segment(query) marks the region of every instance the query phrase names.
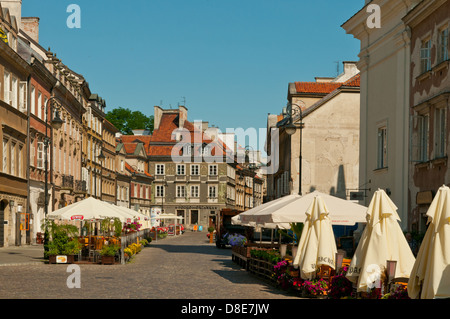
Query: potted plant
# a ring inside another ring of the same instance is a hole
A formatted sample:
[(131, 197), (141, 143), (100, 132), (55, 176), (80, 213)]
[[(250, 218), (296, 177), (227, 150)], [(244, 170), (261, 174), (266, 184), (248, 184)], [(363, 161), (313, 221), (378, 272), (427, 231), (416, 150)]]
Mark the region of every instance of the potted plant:
[(104, 264), (114, 264), (115, 260), (115, 256), (117, 252), (118, 252), (120, 247), (118, 245), (114, 245), (110, 244), (112, 245), (105, 245), (100, 252), (101, 258), (101, 263)]
[(49, 263), (58, 263), (57, 256), (65, 256), (65, 260), (64, 263), (74, 263), (74, 255), (78, 254), (79, 250), (81, 249), (81, 245), (76, 237), (70, 240), (69, 235), (72, 236), (77, 233), (77, 228), (72, 225), (56, 225), (53, 221), (47, 225), (51, 239), (48, 243), (47, 249), (44, 257), (49, 259)]
[(78, 254), (82, 247), (81, 243), (77, 240), (79, 239), (73, 238), (75, 239), (70, 240), (63, 248), (61, 252), (62, 254), (67, 256), (67, 263), (74, 263), (74, 256)]

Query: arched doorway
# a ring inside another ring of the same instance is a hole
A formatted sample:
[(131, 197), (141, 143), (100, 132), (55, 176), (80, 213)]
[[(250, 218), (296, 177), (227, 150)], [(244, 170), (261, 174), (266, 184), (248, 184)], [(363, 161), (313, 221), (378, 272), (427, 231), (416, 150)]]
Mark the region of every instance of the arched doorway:
[(0, 247), (4, 247), (4, 235), (5, 223), (4, 219), (5, 213), (4, 213), (6, 208), (8, 204), (8, 201), (4, 200), (3, 200), (1, 201), (0, 202)]

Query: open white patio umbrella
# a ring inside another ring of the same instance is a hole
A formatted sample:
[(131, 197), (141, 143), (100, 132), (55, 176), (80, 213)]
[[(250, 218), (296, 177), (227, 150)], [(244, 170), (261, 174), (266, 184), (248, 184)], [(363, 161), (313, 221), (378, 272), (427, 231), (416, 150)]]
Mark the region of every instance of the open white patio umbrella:
[(246, 223), (242, 222), (241, 214), (231, 217), (231, 221), (233, 225), (239, 225), (252, 227), (257, 228), (255, 227), (260, 227), (270, 229), (274, 229), (278, 228), (283, 229), (290, 229), (290, 224), (288, 223), (282, 223), (278, 224), (274, 223), (266, 223), (258, 224), (255, 222), (248, 222)]
[(48, 214), (48, 219), (73, 220), (101, 220), (107, 218), (119, 218), (122, 222), (126, 222), (126, 216), (115, 208), (110, 204), (92, 197), (87, 198), (62, 208), (54, 211)]
[(427, 212), (428, 220), (428, 228), (420, 248), (408, 282), (408, 296), (413, 299), (419, 298), (423, 299), (446, 298), (450, 298), (450, 188), (444, 185), (438, 191)]
[(284, 197), (284, 201), (281, 200), (253, 214), (243, 215), (241, 218), (243, 222), (256, 222), (257, 224), (272, 223), (304, 223), (306, 219), (306, 211), (309, 207), (316, 196), (320, 196), (322, 198), (329, 210), (329, 217), (333, 225), (353, 225), (366, 222), (365, 215), (367, 208), (352, 201), (346, 200), (316, 191), (302, 196), (298, 195), (289, 195)]
[(349, 266), (349, 270), (346, 275), (349, 280), (357, 284), (357, 291), (361, 292), (373, 287), (373, 283), (380, 279), (381, 274), (385, 269), (388, 260), (397, 262), (396, 270), (394, 277), (408, 278), (410, 274), (415, 261), (414, 256), (400, 227), (399, 223), (400, 219), (397, 213), (397, 207), (383, 190), (378, 189), (374, 194), (367, 210), (367, 224), (362, 234), (357, 248)]
[(177, 221), (183, 219), (183, 217), (182, 216), (178, 216), (174, 214), (161, 214), (155, 219), (165, 219), (174, 220), (175, 228), (174, 234), (176, 237), (176, 231)]
[(299, 242), (297, 253), (293, 263), (294, 267), (300, 269), (300, 274), (303, 279), (313, 279), (318, 268), (323, 265), (329, 266), (335, 269), (335, 258), (337, 249), (328, 208), (321, 196), (316, 196), (306, 211), (306, 218), (301, 236)]
[[(298, 195), (288, 195), (268, 202), (241, 213), (235, 219), (235, 221), (239, 220), (242, 225), (246, 225), (250, 226), (255, 225), (256, 222), (255, 215), (263, 211), (270, 211), (274, 206), (289, 203), (302, 197)], [(233, 222), (233, 217), (232, 220)]]
[(144, 223), (149, 220), (150, 220), (150, 217), (146, 215), (132, 209), (125, 207), (112, 204), (109, 204), (112, 206), (120, 212), (124, 214), (127, 216), (127, 220), (129, 219), (133, 221), (134, 219), (138, 219), (142, 224), (143, 228), (144, 228), (148, 227), (147, 223)]

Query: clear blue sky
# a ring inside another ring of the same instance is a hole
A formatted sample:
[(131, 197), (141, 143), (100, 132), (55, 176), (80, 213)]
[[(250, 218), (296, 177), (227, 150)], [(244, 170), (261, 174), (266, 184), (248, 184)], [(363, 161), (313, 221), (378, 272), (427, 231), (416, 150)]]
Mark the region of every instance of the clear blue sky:
[[(336, 1), (332, 0), (142, 0), (129, 1), (100, 0), (23, 0), (22, 16), (36, 16), (40, 18), (40, 43), (45, 48), (50, 47), (65, 64), (86, 78), (93, 93), (97, 93), (106, 100), (108, 111), (119, 106), (141, 111), (147, 115), (153, 115), (153, 106), (162, 104), (162, 108), (174, 108), (186, 98), (189, 120), (203, 120), (220, 127), (223, 132), (227, 128), (266, 127), (267, 113), (279, 113), (286, 102), (288, 83), (295, 81), (313, 81), (315, 76), (336, 76), (337, 70), (336, 61), (356, 61), (359, 50), (359, 41), (346, 34), (340, 25), (365, 5), (363, 0)], [(65, 11), (72, 2), (81, 7), (81, 29), (69, 29), (65, 22), (70, 14)]]

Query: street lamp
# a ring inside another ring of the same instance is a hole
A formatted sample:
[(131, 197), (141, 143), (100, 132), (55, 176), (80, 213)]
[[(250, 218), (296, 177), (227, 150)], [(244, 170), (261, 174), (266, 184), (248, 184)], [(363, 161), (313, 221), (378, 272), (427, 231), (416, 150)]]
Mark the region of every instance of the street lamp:
[[(292, 103), (288, 103), (286, 108), (286, 112), (287, 116), (283, 120), (277, 124), (277, 127), (285, 129), (287, 135), (292, 136), (299, 128), (300, 132), (300, 138), (299, 161), (299, 195), (302, 196), (302, 130), (304, 127), (302, 110), (301, 106)], [(295, 125), (294, 120), (298, 115), (301, 122)], [(297, 108), (293, 109), (292, 106), (297, 106)]]
[[(50, 104), (50, 110), (51, 114), (53, 114), (53, 102), (51, 105), (50, 102), (57, 99), (55, 96), (51, 96), (46, 102), (44, 106), (45, 108), (45, 120), (46, 126), (45, 130), (44, 149), (45, 162), (44, 167), (45, 178), (44, 189), (45, 196), (44, 197), (44, 208), (45, 218), (48, 214), (48, 147), (51, 140), (48, 136), (48, 130), (47, 126), (48, 120), (48, 108)], [(55, 110), (55, 114), (50, 123), (53, 129), (59, 130), (64, 122), (60, 117), (58, 110)], [(57, 109), (61, 108), (57, 105)]]
[[(250, 208), (254, 208), (255, 206), (255, 181), (256, 173), (254, 172), (257, 170), (257, 166), (254, 162), (255, 151), (254, 150), (252, 146), (247, 145), (245, 148), (246, 157), (246, 161), (248, 158), (248, 165), (247, 167), (251, 172), (255, 173), (253, 176), (252, 185), (252, 207)], [(252, 160), (250, 163), (249, 151), (250, 153), (249, 148), (252, 150)]]
[[(48, 215), (48, 147), (51, 140), (48, 136), (48, 129), (47, 125), (48, 121), (48, 111), (50, 105), (50, 113), (53, 114), (53, 103), (51, 104), (49, 103), (56, 99), (55, 95), (48, 99), (43, 107), (45, 108), (45, 128), (44, 151), (44, 172), (45, 176), (44, 187), (44, 214), (46, 219)], [(55, 114), (51, 121), (51, 125), (55, 130), (59, 130), (64, 122), (60, 117), (58, 110), (61, 107), (57, 105), (56, 107)], [(48, 251), (48, 242), (49, 238), (47, 221), (45, 224), (44, 241), (44, 252)]]

